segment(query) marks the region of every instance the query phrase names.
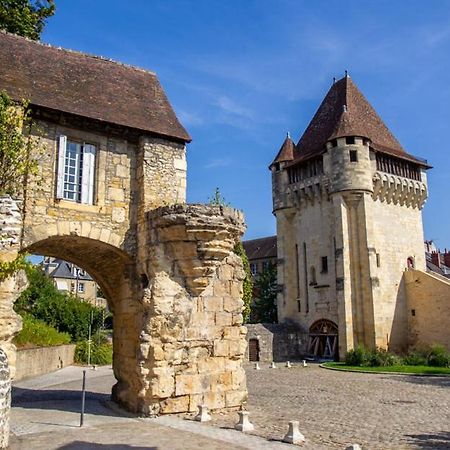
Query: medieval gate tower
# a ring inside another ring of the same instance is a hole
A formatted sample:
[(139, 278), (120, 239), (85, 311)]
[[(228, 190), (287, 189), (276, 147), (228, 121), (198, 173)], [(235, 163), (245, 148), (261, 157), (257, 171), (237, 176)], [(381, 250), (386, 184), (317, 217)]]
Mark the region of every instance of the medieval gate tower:
[(278, 241), (278, 281), (281, 288), (278, 297), (278, 321), (293, 320), (309, 335), (307, 353), (324, 357), (343, 356), (347, 350), (359, 344), (372, 348), (376, 346), (398, 351), (404, 350), (408, 344), (408, 324), (407, 291), (403, 274), (407, 268), (425, 271), (424, 241), (421, 210), (427, 197), (426, 161), (408, 154), (390, 132), (347, 74), (332, 86), (296, 146), (288, 135), (270, 168), (272, 173), (274, 213), (276, 217)]

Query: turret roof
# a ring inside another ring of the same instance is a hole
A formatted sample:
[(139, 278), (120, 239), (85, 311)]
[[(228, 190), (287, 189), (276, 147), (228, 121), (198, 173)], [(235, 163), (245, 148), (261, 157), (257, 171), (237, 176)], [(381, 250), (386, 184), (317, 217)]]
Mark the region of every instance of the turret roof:
[(412, 161), (427, 167), (425, 162), (407, 153), (383, 122), (377, 113), (357, 87), (348, 75), (333, 84), (318, 109), (296, 146), (294, 153), (294, 163), (322, 154), (325, 150), (325, 143), (338, 137), (355, 136), (369, 139), (374, 150)]
[(292, 161), (294, 158), (294, 144), (289, 134), (290, 133), (288, 133), (277, 155), (272, 163), (273, 164), (277, 163), (282, 162)]

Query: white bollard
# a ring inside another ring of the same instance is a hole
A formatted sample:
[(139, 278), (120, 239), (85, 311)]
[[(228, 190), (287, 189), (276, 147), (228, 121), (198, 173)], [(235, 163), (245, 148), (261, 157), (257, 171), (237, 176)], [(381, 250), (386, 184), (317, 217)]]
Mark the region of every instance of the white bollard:
[(255, 365), (254, 369), (256, 370), (260, 370), (260, 367), (258, 362), (256, 362)]
[(276, 369), (277, 368), (275, 364), (275, 362), (272, 362), (270, 366), (271, 369)]
[(290, 362), (291, 361), (287, 361), (285, 367), (287, 368), (291, 368), (292, 366)]
[(195, 421), (204, 422), (210, 421), (211, 419), (211, 417), (208, 411), (208, 407), (205, 405), (199, 405), (198, 408), (198, 413), (194, 418)]
[(303, 367), (307, 367), (307, 364), (306, 360), (302, 360), (302, 365)]
[(290, 420), (289, 425), (288, 433), (284, 436), (283, 441), (284, 442), (292, 444), (301, 444), (305, 442), (305, 438), (301, 432), (300, 434), (299, 427), (299, 422), (297, 421), (291, 421)]
[(362, 447), (358, 444), (351, 444), (350, 446), (346, 447), (346, 450), (362, 450)]
[(239, 422), (235, 425), (235, 429), (239, 431), (246, 432), (252, 431), (254, 430), (254, 426), (249, 420), (249, 412), (245, 411), (241, 411), (237, 414), (239, 414)]

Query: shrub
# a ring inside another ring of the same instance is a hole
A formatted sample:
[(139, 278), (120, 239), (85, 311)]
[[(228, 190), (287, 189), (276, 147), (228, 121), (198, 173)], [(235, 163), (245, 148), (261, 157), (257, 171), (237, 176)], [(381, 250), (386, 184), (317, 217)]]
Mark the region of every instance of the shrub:
[(358, 345), (357, 347), (347, 352), (345, 356), (345, 364), (351, 366), (361, 366), (366, 365), (369, 356), (367, 350), (362, 346)]
[(432, 345), (428, 353), (427, 360), (429, 366), (440, 367), (446, 367), (450, 366), (450, 355), (442, 345)]
[[(103, 343), (99, 345), (97, 343), (93, 342), (90, 349), (90, 364), (101, 365), (108, 365), (112, 364), (113, 354), (113, 350), (111, 344)], [(88, 364), (88, 341), (85, 340), (77, 343), (75, 351), (75, 361), (80, 363)]]
[(34, 266), (30, 266), (26, 268), (29, 285), (27, 289), (23, 291), (19, 298), (14, 305), (15, 311), (22, 315), (29, 314), (55, 328), (61, 332), (69, 333), (74, 342), (88, 338), (89, 328), (90, 323), (92, 335), (101, 326), (103, 318), (103, 311), (70, 295), (58, 291), (51, 281), (40, 268)]
[(380, 348), (377, 348), (369, 352), (368, 356), (367, 365), (373, 367), (380, 367), (378, 366), (385, 367), (400, 364), (401, 361), (399, 357), (391, 353), (384, 349)]
[(14, 342), (18, 347), (21, 347), (29, 345), (38, 346), (56, 346), (70, 343), (71, 339), (70, 335), (67, 333), (63, 333), (59, 332), (54, 328), (31, 316), (25, 315), (23, 318), (23, 327), (19, 334), (15, 337)]
[(403, 364), (413, 366), (418, 366), (422, 365), (424, 366), (428, 364), (427, 357), (423, 353), (418, 351), (414, 351), (409, 354), (403, 358)]

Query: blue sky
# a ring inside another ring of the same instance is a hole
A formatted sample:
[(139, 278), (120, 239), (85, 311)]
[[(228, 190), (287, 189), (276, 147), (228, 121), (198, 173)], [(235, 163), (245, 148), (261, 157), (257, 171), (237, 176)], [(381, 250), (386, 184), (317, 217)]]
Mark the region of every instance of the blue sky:
[(57, 0), (57, 13), (49, 21), (41, 40), (51, 44), (100, 55), (155, 71), (158, 75), (179, 117), (194, 139), (188, 147), (188, 202), (207, 202), (217, 185), (227, 201), (245, 211), (248, 227), (246, 239), (275, 234), (275, 221), (271, 211), (271, 181), (268, 167), (288, 131), (297, 141), (329, 88), (333, 77), (340, 78), (347, 71), (408, 152), (427, 159), (435, 168), (429, 172), (430, 195), (424, 210), (425, 237), (434, 240), (441, 248), (450, 247), (450, 151), (447, 144), (450, 124), (450, 1), (440, 0), (426, 1), (293, 0), (136, 0), (127, 2), (116, 0)]

